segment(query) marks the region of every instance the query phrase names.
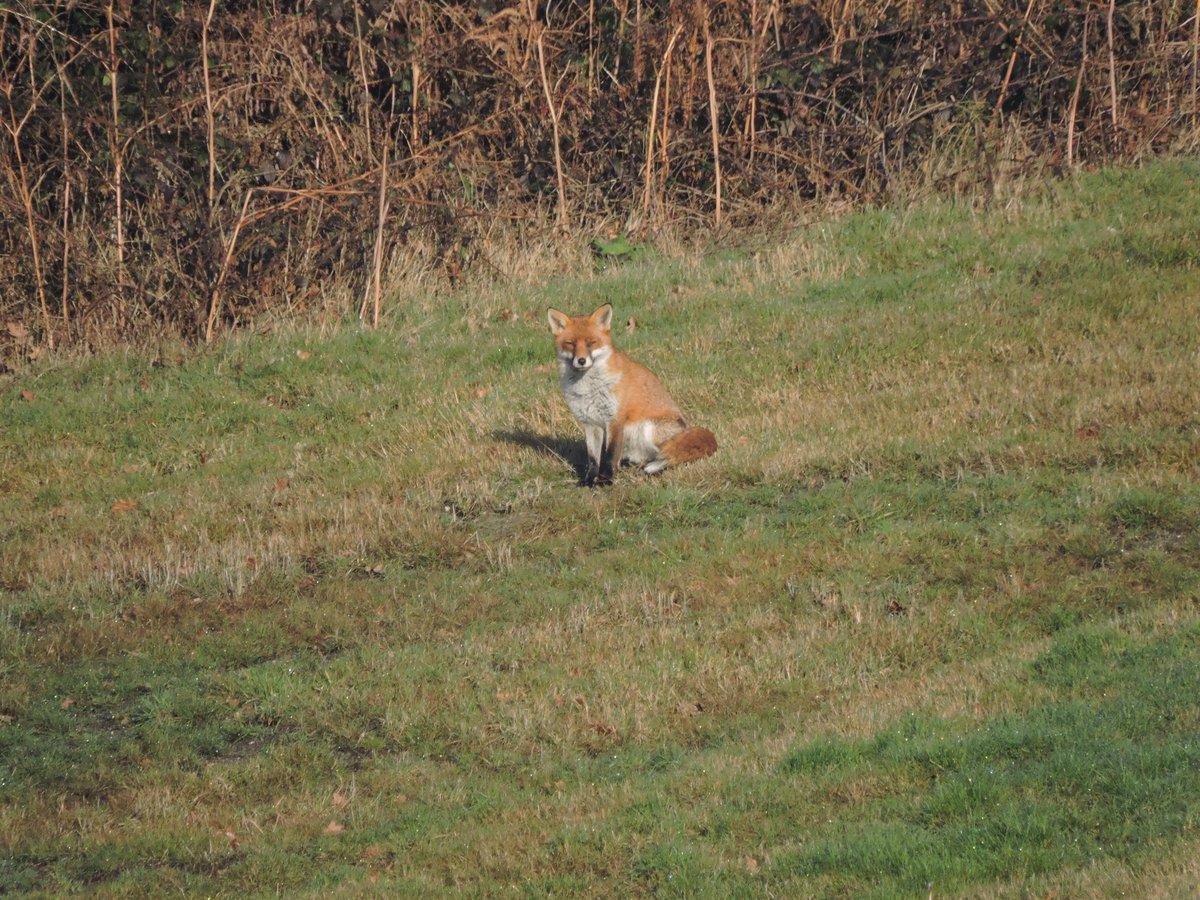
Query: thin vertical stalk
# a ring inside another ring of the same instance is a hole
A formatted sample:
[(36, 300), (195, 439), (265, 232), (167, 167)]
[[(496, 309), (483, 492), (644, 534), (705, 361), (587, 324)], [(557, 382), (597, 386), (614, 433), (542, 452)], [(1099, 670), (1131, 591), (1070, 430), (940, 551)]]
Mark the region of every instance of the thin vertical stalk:
[(565, 190), (565, 181), (561, 157), (559, 127), (559, 114), (554, 102), (545, 64), (544, 41), (544, 33), (539, 32), (537, 39), (538, 62), (544, 94), (549, 108), (552, 126), (553, 145), (557, 184), (557, 224), (561, 227), (567, 227), (568, 217)]
[(635, 82), (640, 83), (643, 70), (643, 45), (642, 12), (642, 0), (635, 0), (634, 37), (633, 76)]
[(1200, 127), (1200, 0), (1197, 0), (1193, 20), (1192, 51), (1192, 106), (1193, 128)]
[(749, 144), (748, 158), (752, 165), (754, 160), (756, 147), (757, 83), (758, 77), (757, 0), (751, 0), (749, 28), (749, 36), (747, 52), (747, 78), (750, 96), (749, 101), (749, 108), (745, 124), (745, 136)]
[(27, 170), (20, 145), (20, 130), (9, 128), (13, 136), (20, 197), (26, 217), (26, 226), (31, 248), (31, 261), (34, 271), (35, 284), (44, 326), (49, 346), (53, 349), (55, 342), (45, 288), (40, 249), (40, 237), (37, 229), (32, 190), (29, 185)]
[(118, 300), (124, 315), (125, 275), (125, 252), (123, 194), (123, 149), (119, 140), (120, 114), (118, 86), (119, 59), (117, 53), (117, 47), (113, 0), (109, 0), (106, 9), (106, 14), (109, 50), (109, 72), (111, 92), (111, 117), (110, 140), (113, 170), (116, 244), (118, 272), (117, 289)]
[(51, 349), (56, 344), (46, 294), (40, 248), (40, 240), (34, 207), (34, 192), (37, 186), (30, 187), (29, 175), (22, 149), (21, 133), (39, 105), (40, 91), (36, 82), (36, 68), (35, 59), (38, 35), (36, 31), (30, 31), (26, 58), (31, 96), (29, 108), (18, 123), (12, 100), (13, 81), (7, 84), (5, 92), (10, 122), (4, 123), (12, 138), (15, 158), (17, 165), (17, 178), (21, 201), (26, 219), (26, 226), (31, 248), (31, 261), (34, 271), (35, 286), (47, 341)]
[(722, 222), (722, 176), (719, 150), (718, 107), (713, 72), (713, 48), (714, 44), (707, 15), (704, 21), (705, 53), (705, 65), (708, 90), (712, 148), (715, 173), (715, 200), (714, 221), (718, 228)]
[(69, 260), (70, 242), (69, 217), (71, 194), (71, 174), (68, 147), (68, 124), (66, 112), (66, 95), (64, 66), (59, 65), (59, 77), (61, 85), (60, 97), (61, 150), (64, 191), (62, 203), (62, 239), (63, 245), (61, 267), (61, 312), (64, 329), (69, 333), (70, 320), (68, 304), (69, 286)]
[(420, 143), (419, 122), (419, 88), (422, 72), (420, 63), (415, 57), (411, 64), (411, 133), (410, 142), (412, 153), (416, 153)]
[(1115, 0), (1109, 0), (1106, 18), (1106, 34), (1109, 68), (1108, 70), (1111, 102), (1111, 110), (1112, 124), (1115, 130), (1119, 126), (1118, 105), (1118, 97), (1116, 80), (1113, 23), (1115, 7)]
[(221, 309), (221, 289), (241, 230), (245, 221), (248, 208), (253, 192), (253, 187), (246, 191), (240, 213), (227, 246), (222, 265), (212, 291), (208, 316), (205, 331), (205, 343), (211, 343), (215, 335), (216, 323)]
[(588, 84), (589, 96), (596, 92), (596, 73), (595, 56), (596, 52), (595, 35), (595, 0), (589, 0), (588, 13)]
[(648, 214), (653, 188), (655, 169), (654, 144), (660, 93), (663, 77), (668, 65), (676, 41), (682, 30), (683, 25), (678, 25), (670, 38), (656, 77), (646, 139), (644, 185), (642, 203), (644, 213)]
[(374, 154), (372, 143), (371, 118), (371, 97), (365, 63), (365, 55), (363, 49), (363, 40), (361, 30), (359, 3), (355, 0), (354, 7), (356, 45), (363, 98), (362, 121), (364, 128), (368, 156), (373, 160)]
[[(211, 86), (209, 55), (209, 33), (216, 8), (217, 0), (210, 0), (206, 17), (202, 26), (201, 39), (202, 37), (201, 55), (203, 80), (205, 95), (208, 158), (207, 175), (207, 194), (210, 223), (214, 213), (216, 193), (216, 165), (215, 122)], [(113, 80), (115, 86), (115, 74)]]
[(1082, 89), (1083, 80), (1088, 56), (1088, 41), (1090, 21), (1090, 6), (1085, 14), (1082, 38), (1081, 58), (1068, 115), (1067, 160), (1068, 167), (1074, 167), (1075, 155), (1074, 149), (1077, 111)]
[(369, 294), (365, 296), (360, 311), (360, 320), (365, 319), (368, 298), (372, 301), (372, 329), (378, 329), (381, 310), (382, 288), (382, 263), (384, 239), (384, 228), (386, 220), (387, 208), (388, 167), (389, 143), (384, 143), (383, 156), (380, 170), (377, 224), (373, 256), (373, 274)]

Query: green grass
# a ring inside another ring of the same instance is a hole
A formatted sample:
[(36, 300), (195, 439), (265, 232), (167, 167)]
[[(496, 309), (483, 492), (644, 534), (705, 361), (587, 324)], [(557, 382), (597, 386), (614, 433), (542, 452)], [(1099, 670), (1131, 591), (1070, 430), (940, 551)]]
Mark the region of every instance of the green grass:
[[(979, 208), (947, 203), (861, 213), (716, 260), (647, 258), (537, 288), (434, 298), (395, 309), (385, 328), (233, 338), (199, 355), (173, 347), (50, 361), (0, 381), (0, 892), (121, 894), (374, 893), (781, 895), (1192, 895), (1200, 885), (1200, 259), (1200, 163), (1178, 161), (1094, 175)], [(556, 390), (543, 307), (583, 311), (615, 303), (619, 344), (658, 371), (696, 423), (713, 428), (722, 446), (716, 457), (655, 479), (626, 472), (607, 490), (575, 487), (581, 440)]]

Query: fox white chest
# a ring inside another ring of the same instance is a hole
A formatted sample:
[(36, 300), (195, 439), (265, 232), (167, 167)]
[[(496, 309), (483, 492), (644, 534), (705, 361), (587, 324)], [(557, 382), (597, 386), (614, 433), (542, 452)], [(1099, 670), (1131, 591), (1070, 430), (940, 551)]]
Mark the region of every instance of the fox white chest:
[(613, 388), (619, 376), (611, 373), (603, 362), (595, 364), (592, 368), (582, 372), (575, 371), (570, 366), (560, 362), (560, 382), (564, 396), (572, 413), (581, 424), (606, 427), (616, 415), (618, 404)]

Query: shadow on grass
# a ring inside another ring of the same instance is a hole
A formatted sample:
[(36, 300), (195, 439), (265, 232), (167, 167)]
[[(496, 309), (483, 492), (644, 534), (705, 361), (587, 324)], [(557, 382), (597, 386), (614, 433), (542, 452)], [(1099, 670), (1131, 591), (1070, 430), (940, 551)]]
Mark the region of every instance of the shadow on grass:
[(514, 445), (531, 449), (556, 458), (568, 464), (578, 478), (582, 478), (586, 472), (587, 464), (586, 448), (582, 440), (576, 440), (555, 436), (543, 435), (524, 429), (496, 430), (491, 433), (493, 438)]

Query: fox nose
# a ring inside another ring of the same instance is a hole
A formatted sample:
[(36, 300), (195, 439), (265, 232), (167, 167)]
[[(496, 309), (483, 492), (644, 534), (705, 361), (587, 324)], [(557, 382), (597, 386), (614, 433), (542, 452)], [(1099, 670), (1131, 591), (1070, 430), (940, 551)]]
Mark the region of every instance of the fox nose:
[(576, 366), (584, 366), (587, 362), (587, 357), (576, 357)]

